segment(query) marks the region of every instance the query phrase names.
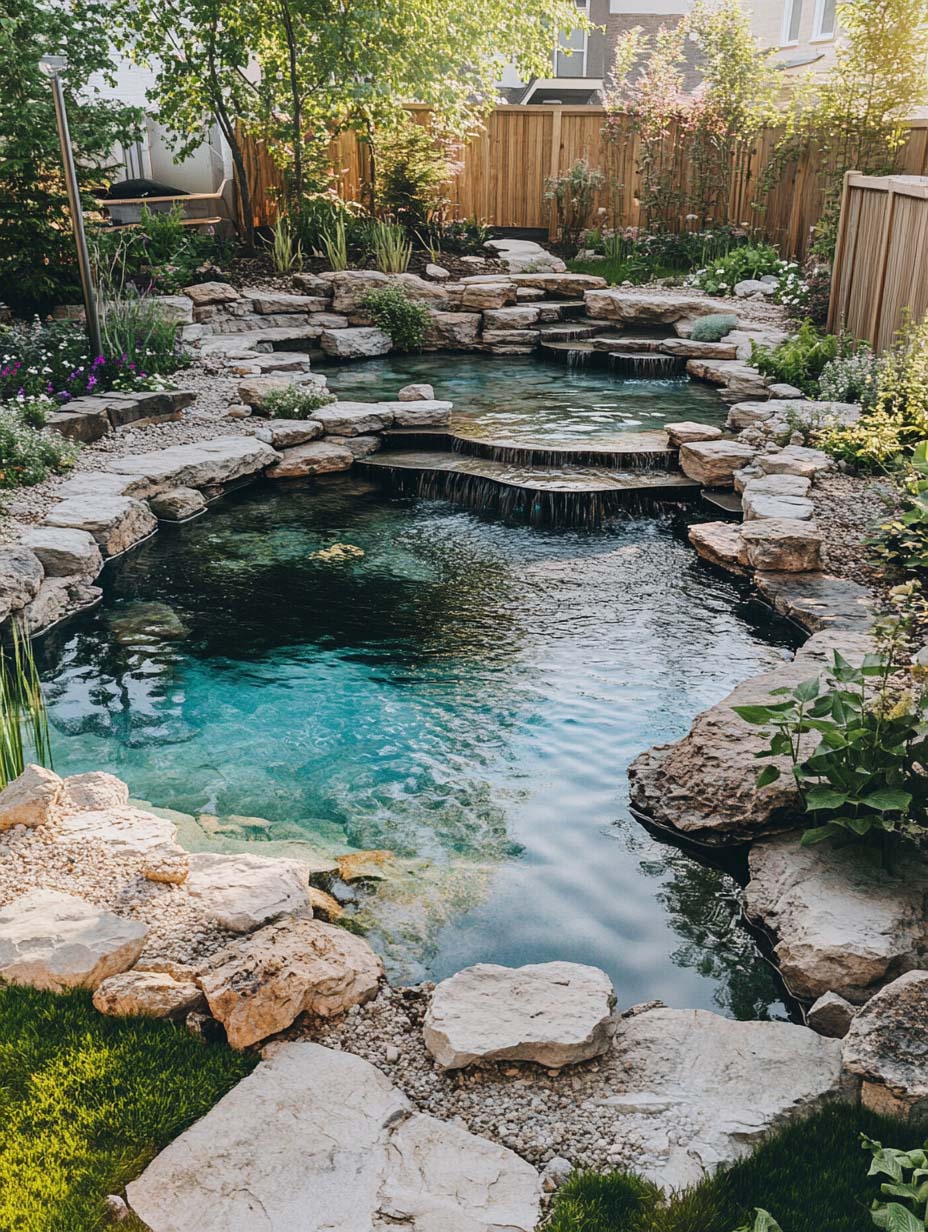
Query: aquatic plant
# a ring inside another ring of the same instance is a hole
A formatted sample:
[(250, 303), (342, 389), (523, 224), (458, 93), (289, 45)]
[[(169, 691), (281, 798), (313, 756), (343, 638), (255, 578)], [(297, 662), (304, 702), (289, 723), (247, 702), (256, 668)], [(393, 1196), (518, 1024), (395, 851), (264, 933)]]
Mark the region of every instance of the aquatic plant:
[(6, 650), (0, 645), (0, 789), (24, 772), (27, 751), (32, 759), (45, 765), (52, 764), (47, 715), (40, 681), (29, 639), (13, 624), (10, 648)]

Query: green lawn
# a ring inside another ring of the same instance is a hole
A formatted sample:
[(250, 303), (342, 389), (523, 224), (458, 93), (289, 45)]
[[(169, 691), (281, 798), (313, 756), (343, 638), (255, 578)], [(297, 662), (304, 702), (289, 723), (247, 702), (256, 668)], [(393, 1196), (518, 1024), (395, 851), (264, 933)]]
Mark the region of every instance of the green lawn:
[(665, 1206), (660, 1205), (653, 1190), (625, 1174), (577, 1174), (559, 1192), (547, 1232), (729, 1232), (753, 1221), (753, 1208), (765, 1208), (778, 1220), (784, 1232), (871, 1232), (874, 1226), (868, 1209), (872, 1198), (879, 1195), (879, 1180), (867, 1177), (871, 1156), (860, 1147), (860, 1130), (890, 1146), (908, 1149), (921, 1145), (928, 1134), (928, 1124), (906, 1124), (873, 1115), (846, 1105), (834, 1105), (802, 1122), (795, 1123), (760, 1147), (752, 1156), (689, 1191)]
[(257, 1059), (216, 1044), (206, 1045), (181, 1026), (152, 1020), (106, 1018), (95, 1011), (86, 992), (60, 996), (15, 987), (0, 988), (0, 1228), (5, 1232), (92, 1232), (105, 1226), (103, 1201), (107, 1193), (120, 1190), (162, 1147), (202, 1114), (253, 1068)]

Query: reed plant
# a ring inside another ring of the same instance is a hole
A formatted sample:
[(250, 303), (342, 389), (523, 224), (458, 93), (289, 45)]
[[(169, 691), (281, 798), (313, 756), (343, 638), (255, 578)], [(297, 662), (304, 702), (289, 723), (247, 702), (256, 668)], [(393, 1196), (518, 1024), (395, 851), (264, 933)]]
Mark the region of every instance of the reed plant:
[(14, 623), (9, 648), (0, 647), (0, 790), (23, 772), (28, 759), (51, 766), (51, 751), (47, 712), (31, 644), (27, 637)]
[(371, 227), (370, 238), (372, 251), (377, 268), (385, 273), (403, 273), (407, 270), (412, 253), (412, 244), (405, 230), (401, 225), (385, 221), (374, 221)]
[(348, 251), (348, 234), (344, 215), (340, 215), (334, 219), (332, 226), (321, 231), (320, 236), (324, 253), (332, 271), (341, 271), (347, 269), (349, 264)]
[(301, 241), (294, 233), (287, 218), (281, 216), (273, 226), (270, 253), (272, 263), (276, 273), (284, 274), (303, 269), (303, 251)]

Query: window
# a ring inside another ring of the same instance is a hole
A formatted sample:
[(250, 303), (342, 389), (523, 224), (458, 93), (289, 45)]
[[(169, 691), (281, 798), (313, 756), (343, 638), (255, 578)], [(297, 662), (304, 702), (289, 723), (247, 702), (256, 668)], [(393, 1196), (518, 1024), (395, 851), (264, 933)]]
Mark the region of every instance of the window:
[(828, 39), (834, 37), (836, 24), (836, 0), (817, 0), (813, 29), (813, 39)]
[(785, 0), (783, 21), (782, 40), (783, 45), (796, 44), (799, 40), (799, 35), (802, 18), (803, 0)]
[[(586, 70), (587, 37), (585, 31), (574, 30), (561, 34), (554, 54), (555, 76), (559, 78), (563, 77), (584, 78)], [(576, 0), (577, 10), (584, 15), (588, 15), (588, 0)], [(565, 54), (568, 50), (573, 54)]]

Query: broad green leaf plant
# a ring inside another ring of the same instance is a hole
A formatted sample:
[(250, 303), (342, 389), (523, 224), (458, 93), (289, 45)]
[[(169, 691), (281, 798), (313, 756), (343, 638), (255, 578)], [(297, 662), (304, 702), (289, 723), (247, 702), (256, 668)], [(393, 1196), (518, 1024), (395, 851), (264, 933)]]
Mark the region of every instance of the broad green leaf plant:
[[(928, 828), (928, 780), (923, 771), (928, 762), (928, 696), (920, 685), (901, 684), (897, 673), (902, 635), (899, 622), (887, 622), (882, 628), (883, 652), (864, 656), (861, 666), (854, 666), (836, 650), (830, 670), (793, 687), (773, 690), (768, 705), (735, 706), (735, 712), (747, 723), (769, 729), (769, 745), (756, 755), (762, 759), (787, 759), (809, 822), (802, 839), (803, 846), (827, 840), (877, 840), (882, 846), (890, 835), (916, 837)], [(757, 776), (758, 788), (779, 780), (782, 769), (771, 762)], [(810, 754), (808, 734), (819, 737)]]
[(906, 1151), (885, 1147), (879, 1142), (861, 1134), (862, 1144), (873, 1156), (868, 1176), (885, 1176), (890, 1179), (880, 1185), (884, 1200), (875, 1199), (870, 1210), (874, 1225), (889, 1232), (925, 1232), (928, 1227), (928, 1141), (922, 1149)]

